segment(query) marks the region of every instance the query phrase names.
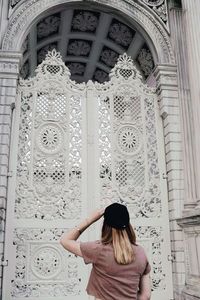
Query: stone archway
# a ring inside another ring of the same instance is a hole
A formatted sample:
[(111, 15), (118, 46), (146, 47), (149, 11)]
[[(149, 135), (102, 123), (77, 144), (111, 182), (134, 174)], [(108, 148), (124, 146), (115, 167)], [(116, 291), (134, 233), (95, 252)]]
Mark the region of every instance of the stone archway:
[[(166, 28), (164, 28), (159, 20), (160, 19), (156, 20), (146, 8), (132, 1), (128, 3), (122, 0), (116, 1), (95, 0), (91, 3), (102, 5), (113, 8), (123, 13), (128, 16), (136, 22), (141, 26), (151, 40), (154, 47), (156, 49), (157, 63), (165, 63), (174, 64), (175, 60), (170, 41)], [(20, 51), (21, 46), (24, 38), (32, 24), (35, 19), (40, 15), (49, 9), (60, 5), (73, 3), (70, 0), (44, 1), (36, 1), (30, 0), (25, 2), (20, 6), (16, 10), (13, 14), (9, 23), (8, 28), (3, 40), (2, 47), (2, 51)], [(84, 1), (73, 1), (74, 3), (82, 2)]]

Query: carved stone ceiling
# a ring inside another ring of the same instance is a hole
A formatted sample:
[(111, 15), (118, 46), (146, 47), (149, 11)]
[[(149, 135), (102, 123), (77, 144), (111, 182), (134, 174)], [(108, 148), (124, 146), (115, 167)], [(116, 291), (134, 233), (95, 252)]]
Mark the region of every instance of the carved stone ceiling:
[(21, 76), (25, 78), (34, 75), (34, 71), (38, 64), (41, 63), (48, 51), (54, 48), (61, 53), (62, 57), (72, 74), (71, 78), (79, 82), (86, 82), (90, 79), (100, 82), (108, 81), (108, 75), (110, 70), (115, 64), (119, 55), (125, 52), (135, 60), (141, 72), (145, 79), (150, 75), (154, 67), (154, 63), (152, 54), (144, 38), (138, 30), (117, 15), (101, 11), (94, 8), (90, 9), (78, 7), (63, 9), (46, 16), (33, 25), (23, 45), (23, 64), (21, 70)]

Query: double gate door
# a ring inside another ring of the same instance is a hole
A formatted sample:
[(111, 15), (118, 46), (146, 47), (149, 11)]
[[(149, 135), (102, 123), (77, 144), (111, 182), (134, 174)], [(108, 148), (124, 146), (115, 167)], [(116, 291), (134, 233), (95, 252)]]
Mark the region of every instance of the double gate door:
[[(3, 290), (3, 300), (40, 300), (84, 300), (88, 299), (85, 290), (88, 278), (88, 269), (80, 259), (62, 249), (58, 240), (65, 230), (72, 228), (94, 208), (116, 201), (127, 204), (136, 231), (138, 241), (146, 249), (152, 268), (151, 274), (152, 282), (152, 300), (171, 300), (172, 296), (171, 263), (168, 259), (170, 254), (169, 226), (166, 181), (163, 177), (165, 166), (162, 135), (162, 123), (159, 116), (155, 92), (142, 82), (142, 78), (130, 57), (125, 54), (119, 57), (117, 64), (110, 73), (110, 81), (103, 84), (90, 82), (78, 84), (70, 80), (70, 73), (57, 52), (53, 50), (37, 68), (35, 77), (27, 80), (21, 80), (18, 89), (18, 97), (13, 122), (12, 154), (10, 164), (13, 173), (9, 181), (5, 252), (5, 259), (9, 263), (4, 267)], [(81, 236), (82, 240), (99, 238), (99, 229), (95, 225)]]

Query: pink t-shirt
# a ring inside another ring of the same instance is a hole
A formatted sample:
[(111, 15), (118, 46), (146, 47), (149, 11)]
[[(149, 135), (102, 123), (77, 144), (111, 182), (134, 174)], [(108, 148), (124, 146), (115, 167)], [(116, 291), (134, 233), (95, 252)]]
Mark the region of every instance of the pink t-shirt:
[(133, 249), (135, 254), (135, 261), (127, 265), (121, 265), (116, 262), (114, 256), (112, 245), (104, 245), (99, 241), (95, 241), (93, 242), (81, 242), (80, 246), (83, 257), (86, 264), (92, 263), (93, 265), (89, 280), (88, 285), (86, 290), (89, 295), (93, 296), (102, 300), (136, 300), (139, 284), (140, 278), (141, 276), (150, 272), (151, 268), (149, 264), (144, 250), (141, 246), (137, 245), (133, 245)]

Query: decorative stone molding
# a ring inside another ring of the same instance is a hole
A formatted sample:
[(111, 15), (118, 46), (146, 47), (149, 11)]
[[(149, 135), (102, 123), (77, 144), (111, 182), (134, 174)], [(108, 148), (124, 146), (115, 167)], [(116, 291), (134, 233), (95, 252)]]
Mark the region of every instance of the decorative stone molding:
[[(158, 0), (154, 1), (150, 0), (139, 0), (142, 2), (140, 3), (144, 5), (147, 7), (155, 13), (155, 15), (159, 17), (161, 22), (166, 25), (167, 28), (168, 26), (168, 17), (167, 4), (167, 0)], [(20, 1), (22, 2), (22, 0), (11, 0), (10, 3), (10, 9), (12, 12)]]
[(184, 217), (182, 218), (177, 219), (177, 223), (182, 227), (185, 228), (191, 226), (200, 226), (200, 209), (194, 209), (196, 210), (189, 211), (185, 211), (184, 213)]
[(159, 97), (160, 113), (163, 118), (164, 118), (171, 113), (169, 111), (172, 104), (173, 103), (169, 103), (173, 101), (173, 102), (177, 101), (178, 97), (178, 90), (177, 73), (177, 69), (176, 65), (158, 65), (155, 70), (154, 75), (156, 79), (157, 83), (157, 92)]
[(153, 0), (155, 1), (149, 0), (142, 0), (143, 3), (156, 13), (159, 17), (161, 21), (167, 25), (168, 25), (168, 17), (167, 4), (167, 0)]
[(186, 286), (184, 290), (183, 291), (182, 296), (182, 300), (199, 300), (200, 291), (197, 287), (196, 289), (189, 287), (191, 286)]
[[(93, 0), (92, 3), (96, 4), (100, 4), (120, 10), (126, 14), (138, 23), (146, 32), (152, 41), (157, 52), (157, 53), (154, 55), (158, 57), (158, 61), (164, 63), (174, 63), (174, 56), (171, 45), (168, 33), (166, 29), (159, 19), (156, 19), (154, 13), (153, 13), (144, 7), (131, 0)], [(68, 0), (27, 0), (20, 5), (13, 13), (10, 19), (7, 32), (6, 33), (3, 40), (3, 46), (2, 46), (4, 50), (9, 50), (16, 49), (19, 51), (26, 34), (32, 23), (38, 15), (52, 7), (61, 4), (66, 4), (72, 2)]]
[(0, 51), (0, 73), (4, 73), (2, 74), (0, 74), (0, 79), (1, 77), (5, 78), (5, 74), (7, 74), (12, 75), (12, 79), (15, 74), (17, 78), (18, 77), (19, 71), (19, 66), (21, 59), (22, 55), (21, 53), (11, 52), (12, 53), (5, 51)]

